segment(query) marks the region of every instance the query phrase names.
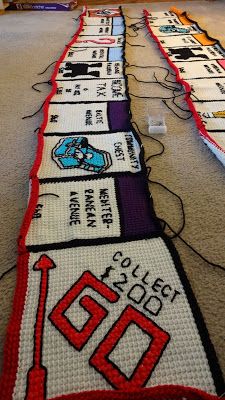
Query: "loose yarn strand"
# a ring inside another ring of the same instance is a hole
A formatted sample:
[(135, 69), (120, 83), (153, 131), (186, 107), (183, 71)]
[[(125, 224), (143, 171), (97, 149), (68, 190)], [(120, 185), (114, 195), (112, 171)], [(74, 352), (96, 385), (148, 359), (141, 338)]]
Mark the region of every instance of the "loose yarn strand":
[(16, 264), (14, 265), (10, 268), (2, 273), (0, 276), (0, 281), (8, 274), (13, 270), (16, 268)]
[(141, 47), (145, 48), (147, 46), (140, 45), (130, 44), (127, 40), (126, 43), (127, 44), (133, 47)]
[(156, 142), (161, 146), (161, 150), (157, 153), (149, 156), (145, 161), (146, 164), (151, 158), (162, 155), (164, 153), (165, 149), (165, 147), (163, 143), (158, 139), (157, 139), (154, 137), (150, 135), (145, 134), (142, 132), (140, 130), (136, 122), (134, 121), (132, 121), (132, 124), (135, 125), (136, 128), (139, 134), (141, 134), (141, 135), (151, 139), (152, 140)]
[(51, 66), (57, 62), (57, 60), (53, 62), (46, 67), (45, 70), (40, 73), (39, 73), (36, 75), (41, 75), (45, 73), (50, 67)]
[(46, 84), (52, 85), (52, 84), (51, 80), (47, 80), (49, 81), (38, 82), (32, 85), (32, 89), (38, 92), (41, 92), (41, 90), (37, 89), (36, 88), (37, 85)]
[(34, 113), (33, 114), (22, 117), (22, 119), (31, 118), (37, 114), (41, 111), (44, 105), (46, 100), (42, 103), (42, 104), (40, 108)]
[(185, 214), (183, 201), (181, 197), (176, 193), (174, 192), (165, 185), (160, 182), (156, 181), (154, 181), (148, 178), (149, 183), (158, 185), (159, 186), (160, 186), (166, 190), (171, 194), (175, 196), (179, 201), (181, 206), (182, 216), (182, 224), (178, 232), (174, 232), (173, 230), (174, 236), (169, 237), (172, 239), (173, 239), (180, 235), (180, 234), (183, 230), (185, 226), (186, 221), (185, 218)]
[[(192, 116), (192, 112), (189, 110), (185, 110), (191, 113), (190, 116), (186, 117), (188, 118), (182, 117), (174, 111), (174, 109), (167, 104), (166, 100), (162, 100), (162, 101), (169, 110), (173, 112), (173, 114), (179, 118), (179, 119), (183, 120), (187, 120), (191, 118)], [(176, 107), (178, 105), (173, 102), (173, 105), (174, 103)], [(185, 111), (184, 109), (183, 111)]]
[[(189, 248), (205, 262), (214, 267), (216, 267), (222, 270), (223, 271), (225, 271), (225, 267), (224, 267), (221, 265), (210, 261), (198, 251), (191, 245), (182, 237), (181, 238), (180, 233), (176, 233), (173, 229), (167, 222), (162, 219), (161, 220), (162, 222), (169, 227), (169, 228), (175, 235), (172, 239), (177, 237)], [(167, 236), (169, 237), (168, 234)]]

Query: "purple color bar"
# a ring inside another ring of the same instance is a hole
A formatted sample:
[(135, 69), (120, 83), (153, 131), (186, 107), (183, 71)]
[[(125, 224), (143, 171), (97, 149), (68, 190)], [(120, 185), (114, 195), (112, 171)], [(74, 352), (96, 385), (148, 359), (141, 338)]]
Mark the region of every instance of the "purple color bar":
[(108, 105), (108, 116), (110, 128), (110, 130), (115, 131), (129, 131), (130, 129), (130, 125), (129, 106), (129, 102), (127, 101), (116, 101), (114, 102), (109, 102)]
[(124, 236), (140, 236), (152, 234), (159, 232), (159, 225), (154, 212), (148, 190), (146, 179), (145, 175), (135, 174), (132, 176), (128, 176), (120, 177), (116, 179), (117, 185), (117, 192), (119, 196), (119, 206), (121, 218), (121, 223)]

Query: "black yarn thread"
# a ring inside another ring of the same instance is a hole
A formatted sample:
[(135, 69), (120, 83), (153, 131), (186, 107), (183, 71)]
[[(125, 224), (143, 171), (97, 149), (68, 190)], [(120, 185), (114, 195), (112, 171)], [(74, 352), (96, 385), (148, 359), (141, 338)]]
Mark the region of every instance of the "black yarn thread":
[(16, 263), (14, 266), (3, 272), (0, 276), (0, 281), (9, 273), (14, 269), (16, 268)]
[(123, 13), (123, 16), (130, 19), (142, 20), (146, 17), (130, 17), (127, 15)]
[(167, 89), (174, 90), (175, 90), (179, 91), (180, 89), (172, 87), (167, 85), (163, 82), (159, 81), (156, 77), (156, 81), (145, 81), (137, 79), (135, 75), (130, 73), (126, 73), (127, 76), (131, 76), (134, 77), (137, 82), (143, 83), (156, 84), (156, 83)]
[(57, 62), (57, 60), (48, 65), (44, 71), (40, 73), (36, 74), (38, 75), (41, 75), (45, 73), (49, 68), (49, 67)]
[[(175, 106), (179, 109), (184, 112), (189, 112), (190, 114), (191, 117), (193, 114), (193, 112), (189, 109), (184, 109), (179, 105), (175, 102), (175, 97), (172, 101)], [(190, 98), (191, 92), (191, 91), (187, 93), (188, 97), (189, 98)], [(174, 95), (174, 92), (173, 93)]]
[[(164, 104), (165, 104), (168, 109), (172, 111), (174, 115), (176, 115), (179, 119), (183, 120), (187, 120), (191, 118), (193, 116), (193, 112), (189, 109), (184, 109), (179, 105), (175, 102), (175, 98), (179, 96), (174, 96), (175, 88), (173, 92), (174, 98), (173, 96), (172, 102), (176, 108), (177, 107), (180, 110), (184, 112), (187, 112), (191, 114), (187, 117), (180, 116), (174, 109), (167, 104), (166, 99), (164, 99), (162, 100)], [(190, 92), (186, 92), (186, 94), (187, 94), (189, 98), (191, 94), (191, 90)], [(183, 86), (181, 83), (177, 82), (178, 83), (181, 85), (181, 89)], [(185, 95), (185, 92), (184, 93)]]
[(77, 18), (73, 18), (71, 19), (77, 22), (80, 17), (81, 16), (83, 12), (81, 12)]
[(145, 28), (145, 24), (140, 22), (137, 22), (139, 23), (129, 25), (128, 28), (132, 29), (135, 33), (136, 32)]
[(179, 96), (174, 96), (173, 100), (173, 104), (178, 107), (181, 111), (188, 112), (190, 112), (192, 116), (192, 114), (193, 114), (191, 110), (187, 109), (184, 109), (179, 105), (175, 103), (175, 98)]
[(167, 71), (167, 73), (165, 79), (167, 82), (172, 83), (179, 83), (175, 81), (172, 81), (168, 80), (168, 78), (169, 74), (170, 74), (175, 77), (176, 77), (176, 74), (169, 70), (168, 68), (160, 66), (155, 65), (153, 66), (151, 65), (143, 66), (132, 64), (127, 63), (127, 67), (133, 67), (146, 69), (144, 68), (157, 68), (162, 69), (166, 71)]
[[(157, 184), (167, 190), (176, 197), (177, 197), (180, 202), (181, 206), (182, 214), (182, 225), (178, 233), (179, 234), (183, 231), (185, 224), (185, 215), (183, 202), (181, 197), (174, 192), (170, 189), (164, 185), (159, 182), (153, 181), (149, 179), (152, 167), (150, 166), (147, 167), (148, 172), (147, 174), (147, 178), (150, 183)], [(163, 143), (159, 140), (149, 135), (143, 134), (143, 132), (141, 132), (136, 122), (134, 121), (131, 122), (136, 126), (136, 127), (139, 133), (144, 136), (148, 138), (150, 138), (160, 144), (161, 148), (161, 150), (157, 153), (150, 155), (145, 161), (146, 165), (152, 158), (159, 156), (163, 154), (165, 150), (165, 147)]]
[[(179, 97), (178, 96), (174, 96), (172, 100), (172, 102), (175, 106), (176, 107), (183, 112), (187, 112), (191, 114), (187, 117), (180, 116), (173, 108), (169, 106), (165, 99), (162, 100), (163, 102), (169, 110), (171, 110), (174, 114), (175, 115), (180, 119), (182, 120), (186, 120), (190, 119), (193, 115), (193, 112), (189, 109), (184, 109), (179, 105), (175, 102), (175, 97)], [(189, 97), (190, 95), (188, 91)]]
[[(223, 271), (225, 271), (225, 267), (222, 266), (222, 265), (215, 263), (214, 263), (210, 261), (205, 257), (191, 245), (182, 237), (173, 230), (173, 229), (165, 220), (161, 219), (160, 219), (165, 225), (165, 226), (167, 225), (170, 230), (175, 234), (174, 238), (178, 238), (189, 248), (205, 262), (214, 267), (216, 267), (222, 270)], [(167, 235), (169, 238), (171, 237)]]
[(37, 85), (46, 84), (52, 85), (52, 84), (51, 80), (47, 80), (49, 81), (38, 82), (32, 85), (32, 89), (38, 92), (42, 92), (40, 90), (35, 88)]
[[(171, 81), (167, 79), (170, 73), (175, 76), (175, 75), (170, 72), (168, 68), (163, 67), (159, 66), (146, 66), (148, 68), (152, 67), (157, 68), (163, 69), (167, 71), (167, 73), (164, 79), (166, 80), (164, 81), (175, 84), (178, 84), (182, 87), (179, 89), (175, 87), (172, 87), (168, 85), (165, 84), (165, 82), (159, 82), (157, 78), (155, 73), (154, 71), (153, 76), (157, 83), (158, 83), (163, 87), (173, 90), (177, 90), (178, 91), (182, 89), (183, 85), (181, 85), (181, 83), (175, 81)], [(138, 82), (147, 83), (155, 83), (151, 81), (146, 81), (138, 80), (135, 75), (127, 73), (129, 74), (126, 75), (130, 75), (134, 77)], [(132, 67), (145, 68), (145, 66), (138, 66), (133, 64), (126, 63), (126, 67)]]
[(141, 47), (145, 48), (147, 46), (140, 45), (130, 44), (127, 40), (126, 43), (127, 44), (133, 47)]
[(166, 225), (174, 235), (173, 236), (166, 234), (167, 237), (173, 240), (174, 239), (178, 238), (189, 248), (205, 262), (224, 271), (225, 271), (225, 267), (221, 265), (210, 261), (198, 251), (180, 235), (184, 229), (185, 227), (186, 221), (185, 217), (184, 204), (182, 199), (178, 194), (174, 192), (165, 185), (159, 182), (151, 180), (148, 178), (149, 183), (157, 184), (179, 199), (181, 207), (182, 215), (182, 224), (180, 228), (177, 232), (163, 219), (159, 218), (160, 222), (164, 223), (163, 230), (164, 232), (166, 228)]
[(131, 35), (127, 32), (126, 31), (126, 35), (132, 38), (134, 38), (138, 36), (138, 33), (136, 32), (135, 31), (136, 35)]
[(199, 100), (196, 95), (192, 92), (191, 91), (191, 96), (192, 96), (199, 102), (203, 103), (204, 101), (203, 100)]
[(173, 232), (174, 234), (174, 236), (170, 236), (171, 239), (174, 239), (180, 235), (183, 230), (185, 226), (186, 221), (185, 218), (185, 214), (183, 201), (181, 197), (166, 186), (160, 182), (156, 181), (154, 181), (148, 178), (148, 182), (152, 184), (155, 184), (162, 187), (163, 188), (176, 197), (179, 201), (181, 206), (182, 216), (182, 224), (178, 232)]
[[(192, 110), (187, 110), (182, 108), (176, 103), (175, 102), (175, 98), (187, 94), (190, 96), (191, 92), (183, 92), (181, 94), (166, 98), (160, 97), (155, 97), (145, 96), (147, 97), (142, 96), (138, 96), (131, 93), (129, 94), (137, 98), (156, 99), (161, 99), (168, 109), (172, 111), (179, 119), (183, 120), (187, 120), (191, 118), (193, 114)], [(169, 74), (171, 73), (171, 75), (176, 76), (176, 75), (171, 72), (168, 68), (159, 66), (139, 66), (132, 64), (127, 63), (127, 67), (149, 68), (154, 67), (152, 68), (157, 68), (162, 69), (167, 71), (166, 77), (163, 79), (168, 82), (176, 84), (176, 83), (180, 84), (181, 88), (180, 90), (181, 90), (183, 86), (182, 84), (178, 82), (174, 82), (167, 79)], [(172, 107), (167, 104), (166, 100), (169, 100), (167, 99), (172, 99), (173, 104), (182, 111), (184, 112), (188, 112), (191, 114), (187, 117), (183, 117), (176, 113), (176, 112)], [(154, 79), (155, 77), (157, 83), (159, 83), (162, 87), (175, 91), (179, 91), (179, 89), (168, 86), (162, 82), (158, 81), (154, 71)], [(138, 80), (133, 74), (129, 74), (134, 77), (135, 77), (136, 80), (145, 83), (150, 83), (150, 82)]]
[(22, 117), (22, 119), (31, 118), (37, 114), (41, 111), (44, 105), (46, 100), (42, 103), (42, 104), (40, 108), (34, 113), (33, 114)]
[[(186, 117), (182, 117), (174, 111), (174, 109), (167, 104), (166, 100), (162, 100), (162, 101), (170, 111), (172, 111), (174, 115), (178, 117), (179, 119), (183, 120), (187, 120), (191, 118), (192, 116), (192, 111), (190, 110), (185, 110), (188, 111), (191, 113), (189, 117), (185, 118)], [(173, 102), (173, 105), (174, 103), (176, 107), (178, 105)]]
[[(163, 143), (158, 139), (150, 135), (145, 134), (142, 132), (140, 130), (136, 122), (135, 121), (131, 121), (133, 125), (135, 125), (136, 128), (139, 134), (141, 134), (141, 135), (151, 139), (156, 142), (161, 146), (161, 150), (157, 153), (151, 155), (146, 158), (145, 162), (147, 164), (151, 158), (162, 155), (164, 153), (165, 149), (165, 147)], [(150, 172), (149, 170), (148, 176), (148, 178), (151, 170), (151, 168), (149, 165)]]
[[(155, 72), (154, 71), (153, 76), (157, 83), (159, 83), (161, 86), (166, 88), (169, 89), (176, 91), (178, 91), (182, 90), (183, 87), (184, 86), (179, 83), (177, 82), (172, 82), (175, 84), (178, 84), (176, 83), (180, 84), (181, 85), (180, 87), (180, 88), (170, 86), (165, 84), (165, 82), (160, 82), (156, 76)], [(169, 82), (172, 83), (170, 80)]]
[(127, 27), (131, 29), (135, 32), (136, 32), (144, 28), (145, 28), (145, 24), (144, 20), (140, 20), (142, 21), (137, 22), (127, 26)]
[[(144, 99), (162, 99), (160, 100), (172, 99), (174, 100), (176, 98), (186, 94), (188, 94), (191, 92), (183, 92), (183, 93), (169, 97), (165, 98), (156, 96), (157, 97), (147, 96), (139, 96), (132, 93), (128, 93), (131, 95), (137, 98)], [(190, 110), (186, 110), (182, 109), (182, 111), (186, 111), (191, 112)]]
[(85, 51), (88, 49), (86, 48), (79, 49), (78, 47), (68, 45), (67, 43), (65, 46), (65, 47), (73, 49), (76, 49), (76, 52), (80, 52)]

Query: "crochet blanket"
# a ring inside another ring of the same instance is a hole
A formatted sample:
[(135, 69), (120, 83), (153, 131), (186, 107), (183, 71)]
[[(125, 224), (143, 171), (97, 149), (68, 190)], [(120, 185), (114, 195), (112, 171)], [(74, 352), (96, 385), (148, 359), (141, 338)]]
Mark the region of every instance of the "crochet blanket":
[(176, 73), (177, 81), (183, 85), (187, 93), (185, 97), (190, 109), (193, 113), (199, 132), (204, 141), (222, 163), (225, 165), (225, 50), (222, 46), (219, 41), (209, 36), (207, 32), (200, 27), (197, 22), (190, 18), (187, 13), (173, 7), (170, 11), (160, 12), (152, 12), (144, 11), (147, 28), (163, 54)]
[(175, 248), (163, 233), (156, 217), (148, 189), (142, 144), (130, 122), (129, 96), (124, 66), (125, 24), (121, 9), (85, 10), (80, 17), (79, 29), (56, 64), (52, 78), (53, 89), (44, 104), (44, 119), (38, 135), (38, 146), (36, 159), (30, 174), (31, 194), (18, 241), (17, 283), (12, 313), (8, 328), (5, 348), (3, 373), (0, 384), (1, 398), (5, 400), (88, 399), (215, 399), (224, 392), (224, 384), (220, 369), (201, 314)]

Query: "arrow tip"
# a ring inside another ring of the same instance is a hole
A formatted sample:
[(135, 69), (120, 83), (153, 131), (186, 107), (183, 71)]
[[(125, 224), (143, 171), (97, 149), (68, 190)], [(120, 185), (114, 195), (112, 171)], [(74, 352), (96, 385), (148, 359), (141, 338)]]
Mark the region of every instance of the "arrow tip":
[(46, 255), (44, 253), (36, 262), (33, 267), (33, 270), (37, 271), (42, 270), (47, 270), (55, 268), (56, 266), (52, 259)]

